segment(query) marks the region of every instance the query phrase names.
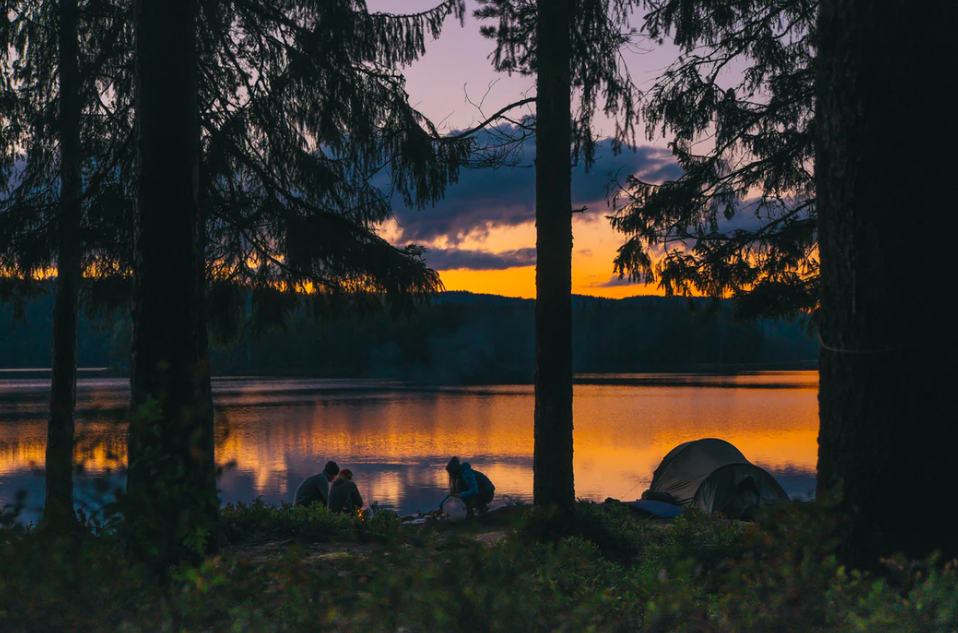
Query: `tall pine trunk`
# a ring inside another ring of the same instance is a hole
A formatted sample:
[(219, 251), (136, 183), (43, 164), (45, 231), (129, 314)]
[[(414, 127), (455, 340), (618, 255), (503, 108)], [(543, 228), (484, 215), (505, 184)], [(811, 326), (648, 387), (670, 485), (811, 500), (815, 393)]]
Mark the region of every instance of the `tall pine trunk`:
[(197, 80), (196, 0), (137, 0), (135, 5), (136, 105), (138, 164), (133, 317), (132, 392), (127, 501), (134, 541), (157, 549), (160, 563), (201, 552), (195, 535), (210, 535), (216, 526), (217, 508), (213, 443), (213, 421), (208, 388), (208, 354), (205, 324), (202, 246), (198, 200), (199, 132)]
[(572, 0), (540, 0), (538, 4), (537, 42), (536, 159), (537, 296), (535, 309), (536, 339), (534, 482), (534, 502), (540, 506), (554, 506), (570, 512), (574, 507), (571, 268), (572, 264), (571, 133), (571, 34)]
[[(198, 210), (196, 228), (198, 255), (200, 259), (196, 267), (199, 301), (199, 323), (196, 328), (198, 350), (197, 378), (199, 382), (200, 409), (203, 413), (202, 418), (199, 422), (205, 430), (201, 437), (202, 441), (201, 451), (209, 455), (210, 459), (202, 475), (205, 479), (205, 484), (200, 485), (206, 490), (213, 492), (215, 505), (212, 517), (214, 523), (218, 517), (218, 501), (215, 497), (216, 489), (214, 406), (212, 393), (208, 323), (207, 282), (207, 272), (206, 267), (209, 242), (206, 230), (210, 215), (212, 202), (208, 194), (212, 186), (207, 175), (198, 170)], [(217, 547), (216, 543), (217, 537), (214, 535), (206, 551), (211, 551)], [(199, 160), (202, 154), (202, 149), (199, 145), (196, 152)]]
[(78, 301), (82, 273), (81, 266), (80, 222), (82, 189), (80, 124), (81, 110), (80, 77), (78, 62), (78, 0), (62, 0), (59, 4), (58, 46), (59, 98), (60, 197), (57, 215), (57, 282), (53, 321), (52, 371), (50, 413), (45, 460), (46, 492), (43, 519), (45, 525), (54, 529), (68, 529), (75, 521), (73, 494), (73, 457), (75, 433), (74, 423), (76, 380)]
[[(920, 556), (935, 548), (958, 555), (958, 511), (950, 499), (955, 482), (954, 455), (958, 440), (954, 395), (958, 383), (954, 290), (946, 284), (955, 265), (948, 241), (956, 229), (954, 161), (946, 159), (958, 145), (958, 134), (953, 101), (945, 95), (958, 93), (958, 55), (954, 52), (953, 35), (958, 29), (958, 3), (939, 0), (918, 5), (905, 1), (823, 0), (819, 17), (817, 181), (822, 286), (820, 332), (822, 339), (818, 495), (835, 500), (844, 522), (843, 556), (852, 564), (873, 567), (881, 556), (898, 551)], [(903, 504), (920, 512), (903, 511)]]

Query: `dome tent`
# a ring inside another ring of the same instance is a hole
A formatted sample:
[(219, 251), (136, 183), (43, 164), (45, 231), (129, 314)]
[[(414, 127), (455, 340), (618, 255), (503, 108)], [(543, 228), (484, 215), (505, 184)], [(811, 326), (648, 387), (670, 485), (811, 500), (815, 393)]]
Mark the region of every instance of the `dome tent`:
[(778, 505), (790, 502), (788, 495), (770, 474), (749, 462), (740, 451), (731, 444), (719, 439), (708, 438), (680, 444), (668, 453), (654, 472), (649, 490), (643, 493), (642, 499), (666, 501), (685, 507), (697, 507), (708, 513), (721, 513), (734, 518), (748, 518), (757, 508)]

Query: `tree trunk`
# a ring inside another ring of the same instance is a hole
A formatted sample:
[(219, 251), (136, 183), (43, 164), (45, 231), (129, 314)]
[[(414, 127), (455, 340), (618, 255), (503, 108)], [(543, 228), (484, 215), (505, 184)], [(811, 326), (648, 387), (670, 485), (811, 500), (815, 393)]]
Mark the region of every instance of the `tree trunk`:
[[(953, 396), (958, 383), (953, 291), (940, 283), (954, 267), (953, 254), (939, 236), (950, 238), (956, 228), (953, 194), (954, 165), (941, 155), (958, 145), (953, 101), (944, 96), (958, 91), (958, 59), (951, 40), (958, 27), (958, 3), (939, 0), (919, 5), (904, 1), (822, 0), (819, 23), (816, 179), (817, 183), (822, 287), (821, 305), (820, 416), (818, 495), (836, 502), (843, 528), (842, 554), (849, 564), (870, 567), (882, 556), (899, 550), (916, 557), (938, 548), (950, 556), (958, 553), (958, 511), (949, 499), (956, 481), (953, 456), (958, 436)], [(920, 516), (903, 508), (920, 508)]]
[[(203, 474), (205, 481), (201, 486), (204, 490), (212, 491), (215, 505), (210, 510), (214, 513), (212, 517), (217, 530), (218, 510), (219, 503), (216, 494), (216, 485), (214, 407), (212, 392), (208, 322), (207, 283), (207, 272), (206, 267), (209, 242), (206, 227), (209, 220), (212, 204), (209, 194), (212, 186), (207, 175), (199, 170), (200, 175), (199, 182), (197, 222), (196, 226), (199, 261), (196, 268), (199, 299), (199, 323), (196, 328), (198, 351), (198, 370), (200, 409), (203, 413), (200, 423), (205, 431), (200, 437), (202, 442), (201, 451), (210, 456)], [(211, 534), (211, 540), (207, 547), (207, 553), (218, 549), (219, 531)], [(197, 160), (201, 161), (202, 151), (199, 135), (197, 135)]]
[(160, 563), (199, 552), (196, 534), (207, 536), (216, 528), (217, 507), (212, 417), (210, 407), (202, 275), (203, 261), (198, 200), (199, 139), (195, 0), (137, 0), (135, 6), (136, 114), (139, 173), (136, 219), (133, 323), (132, 394), (127, 499), (136, 541), (157, 548)]
[(81, 169), (82, 162), (80, 132), (81, 103), (78, 61), (78, 0), (63, 0), (59, 3), (58, 46), (59, 94), (60, 198), (57, 216), (57, 283), (53, 322), (52, 375), (49, 425), (45, 459), (46, 492), (43, 519), (44, 525), (54, 529), (69, 529), (76, 521), (73, 497), (74, 416), (76, 381), (78, 301), (82, 272), (81, 266), (80, 221), (82, 184)]
[(536, 371), (535, 394), (534, 501), (538, 506), (555, 506), (571, 512), (574, 505), (571, 275), (572, 257), (571, 148), (571, 34), (572, 0), (540, 0), (538, 7), (537, 42), (536, 190), (537, 265), (536, 272), (537, 297), (535, 310), (536, 332)]

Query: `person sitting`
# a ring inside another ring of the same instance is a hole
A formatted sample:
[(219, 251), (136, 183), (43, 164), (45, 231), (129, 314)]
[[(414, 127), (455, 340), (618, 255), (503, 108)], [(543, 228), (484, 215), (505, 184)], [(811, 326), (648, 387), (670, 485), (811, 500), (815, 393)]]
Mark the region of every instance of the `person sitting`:
[(481, 472), (474, 470), (468, 462), (460, 462), (459, 457), (452, 457), (446, 467), (449, 477), (450, 496), (458, 496), (469, 509), (484, 512), (494, 497), (495, 487), (489, 478)]
[(318, 503), (326, 507), (328, 498), (330, 483), (337, 475), (341, 471), (335, 461), (330, 460), (326, 464), (322, 472), (307, 478), (302, 482), (295, 492), (294, 501), (294, 506), (307, 506)]
[(364, 503), (356, 485), (352, 480), (352, 471), (349, 469), (342, 469), (330, 486), (328, 502), (328, 509), (332, 512), (342, 512), (352, 514), (359, 510), (363, 507)]

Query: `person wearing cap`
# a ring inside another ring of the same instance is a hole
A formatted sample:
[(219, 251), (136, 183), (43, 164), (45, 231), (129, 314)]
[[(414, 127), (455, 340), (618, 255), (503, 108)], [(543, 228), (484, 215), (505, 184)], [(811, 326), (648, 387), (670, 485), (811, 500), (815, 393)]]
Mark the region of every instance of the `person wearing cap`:
[(330, 460), (326, 464), (322, 472), (307, 478), (302, 482), (295, 492), (294, 501), (294, 506), (306, 506), (316, 503), (326, 506), (328, 500), (330, 483), (337, 475), (341, 471), (335, 461)]
[(328, 497), (328, 509), (332, 512), (343, 512), (352, 514), (363, 507), (364, 503), (357, 486), (352, 480), (352, 470), (343, 468), (330, 486)]
[(458, 496), (469, 509), (483, 512), (494, 497), (495, 487), (489, 478), (479, 471), (473, 469), (468, 462), (461, 462), (458, 457), (452, 457), (446, 467), (446, 471), (449, 475), (449, 496)]

